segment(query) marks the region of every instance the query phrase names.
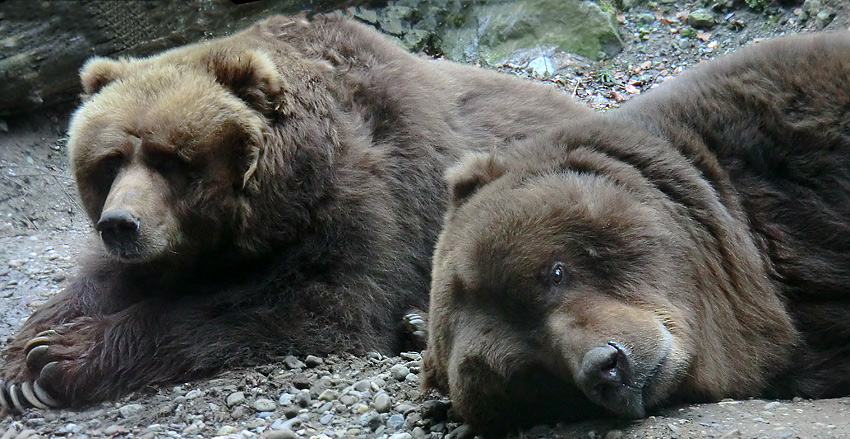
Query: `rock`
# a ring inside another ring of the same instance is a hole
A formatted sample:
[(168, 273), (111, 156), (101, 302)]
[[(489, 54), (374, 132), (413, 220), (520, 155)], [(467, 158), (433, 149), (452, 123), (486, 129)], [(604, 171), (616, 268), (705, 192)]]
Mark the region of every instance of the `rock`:
[(346, 406), (350, 406), (357, 402), (357, 398), (352, 395), (348, 394), (349, 395), (344, 395), (339, 397), (339, 401)]
[(693, 11), (688, 15), (687, 20), (687, 24), (695, 28), (702, 29), (709, 29), (715, 25), (716, 21), (713, 13), (708, 9), (701, 8)]
[(283, 429), (281, 430), (272, 430), (264, 432), (264, 439), (295, 439), (298, 437), (296, 433), (289, 429)]
[(398, 381), (403, 381), (410, 372), (408, 368), (402, 365), (398, 364), (390, 368), (390, 373), (392, 377)]
[(144, 405), (135, 403), (136, 404), (128, 404), (123, 406), (119, 408), (119, 412), (122, 418), (128, 419), (129, 418), (135, 417), (140, 415), (144, 409)]
[(611, 430), (606, 433), (604, 437), (606, 439), (619, 439), (623, 438), (624, 434), (623, 431), (614, 429), (616, 430)]
[(528, 69), (532, 74), (537, 75), (543, 77), (548, 77), (555, 73), (556, 69), (552, 60), (552, 59), (547, 56), (541, 56), (535, 58), (529, 62)]
[(299, 415), (299, 409), (296, 407), (286, 407), (283, 412), (285, 417), (288, 419), (291, 419)]
[(234, 392), (227, 396), (226, 400), (226, 404), (228, 408), (230, 408), (245, 401), (245, 397), (243, 392)]
[(355, 383), (352, 387), (355, 390), (359, 392), (363, 392), (368, 391), (371, 387), (371, 381), (367, 379), (366, 380), (362, 380)]
[(423, 419), (430, 419), (435, 423), (447, 419), (450, 403), (436, 400), (430, 400), (422, 404), (421, 412)]
[(322, 358), (316, 356), (310, 355), (308, 355), (305, 360), (305, 363), (308, 368), (313, 368), (318, 366), (324, 364), (324, 362)]
[(462, 424), (456, 428), (447, 435), (446, 434), (446, 439), (469, 439), (473, 438), (474, 434), (471, 428), (467, 424)]
[(253, 404), (253, 408), (258, 412), (270, 412), (274, 411), (277, 407), (276, 402), (272, 400), (264, 398), (260, 398), (255, 400)]
[(390, 411), (392, 405), (392, 401), (390, 397), (387, 393), (380, 393), (375, 396), (374, 403), (375, 410), (379, 413), (386, 413)]
[(319, 421), (322, 425), (326, 425), (330, 423), (333, 417), (333, 414), (331, 413), (327, 413), (320, 418)]
[(284, 357), (283, 361), (284, 365), (290, 370), (295, 369), (303, 369), (307, 366), (295, 357), (291, 355)]
[(309, 406), (311, 402), (311, 397), (309, 393), (310, 392), (303, 392), (297, 396), (296, 401), (299, 407), (305, 408)]
[(387, 419), (386, 425), (389, 429), (393, 430), (397, 430), (403, 426), (405, 419), (403, 415), (399, 414), (393, 414)]
[(335, 400), (339, 397), (339, 393), (337, 391), (330, 389), (325, 389), (317, 398), (321, 401), (331, 401)]
[(415, 439), (423, 439), (426, 437), (426, 433), (424, 429), (418, 426), (416, 428), (415, 426), (411, 432), (411, 436)]

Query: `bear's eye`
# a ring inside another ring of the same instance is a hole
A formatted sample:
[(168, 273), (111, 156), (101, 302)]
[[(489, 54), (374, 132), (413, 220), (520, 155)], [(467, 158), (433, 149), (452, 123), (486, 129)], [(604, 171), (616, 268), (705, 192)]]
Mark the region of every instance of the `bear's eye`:
[(556, 262), (552, 267), (550, 271), (550, 278), (553, 285), (561, 285), (566, 280), (567, 274), (564, 264), (560, 262)]
[(159, 154), (151, 157), (151, 164), (156, 170), (163, 174), (170, 174), (179, 171), (183, 165), (179, 158), (173, 155)]

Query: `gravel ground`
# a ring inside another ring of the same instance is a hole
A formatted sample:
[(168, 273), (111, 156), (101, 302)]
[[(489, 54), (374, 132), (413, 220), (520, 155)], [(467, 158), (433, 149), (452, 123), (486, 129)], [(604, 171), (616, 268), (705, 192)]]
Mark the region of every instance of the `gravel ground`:
[[(419, 388), (420, 353), (412, 352), (395, 357), (334, 355), (323, 358), (280, 358), (278, 362), (226, 371), (212, 378), (170, 387), (147, 388), (118, 401), (105, 403), (80, 411), (56, 410), (41, 412), (34, 410), (13, 417), (0, 411), (1, 439), (36, 437), (91, 438), (225, 437), (232, 438), (358, 437), (421, 438), (471, 438), (475, 434), (456, 416), (448, 400)], [(0, 121), (0, 340), (5, 340), (40, 303), (59, 290), (74, 271), (74, 259), (93, 234), (76, 199), (73, 182), (68, 173), (64, 137), (70, 108), (61, 108), (45, 113)], [(721, 7), (714, 13), (718, 23), (700, 30), (688, 24), (687, 14), (703, 5), (700, 1), (661, 2), (635, 8), (619, 16), (627, 47), (615, 60), (596, 62), (561, 53), (517, 59), (499, 69), (555, 84), (595, 108), (605, 110), (646, 91), (693, 64), (763, 38), (804, 31), (849, 29), (850, 9), (846, 0), (808, 0), (805, 6), (773, 7), (759, 14), (740, 6)], [(604, 418), (577, 424), (536, 427), (511, 436), (567, 438), (805, 438), (850, 437), (850, 398), (827, 400), (768, 401), (755, 399), (673, 407), (636, 422)]]

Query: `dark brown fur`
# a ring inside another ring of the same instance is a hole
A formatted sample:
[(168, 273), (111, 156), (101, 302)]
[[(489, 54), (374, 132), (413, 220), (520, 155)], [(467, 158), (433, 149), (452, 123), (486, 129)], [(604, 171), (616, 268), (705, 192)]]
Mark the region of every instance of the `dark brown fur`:
[(705, 64), (610, 113), (570, 122), (505, 154), (475, 154), (447, 174), (454, 201), (435, 252), (426, 383), (447, 392), (467, 421), (480, 431), (501, 431), (516, 424), (597, 416), (602, 409), (627, 417), (639, 417), (666, 403), (764, 395), (822, 397), (850, 394), (850, 141), (850, 34), (796, 36), (760, 44)]
[(81, 75), (88, 96), (71, 124), (71, 161), (83, 204), (105, 243), (81, 263), (80, 275), (33, 315), (4, 351), (1, 392), (17, 391), (35, 381), (62, 404), (77, 406), (117, 396), (145, 385), (187, 380), (233, 364), (289, 353), (396, 351), (402, 347), (400, 324), (404, 312), (427, 304), (431, 254), (447, 199), (440, 176), (462, 151), (498, 148), (573, 116), (589, 112), (557, 90), (503, 75), (440, 61), (425, 61), (409, 55), (366, 26), (338, 18), (273, 17), (235, 36), (179, 48), (148, 59), (88, 62)]

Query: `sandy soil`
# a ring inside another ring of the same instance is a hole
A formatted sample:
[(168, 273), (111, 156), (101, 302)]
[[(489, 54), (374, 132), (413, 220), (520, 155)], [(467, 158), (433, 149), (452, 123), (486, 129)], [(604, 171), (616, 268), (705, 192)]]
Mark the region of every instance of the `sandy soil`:
[[(417, 355), (408, 354), (401, 358), (330, 356), (320, 365), (299, 364), (291, 358), (274, 364), (225, 372), (213, 378), (168, 388), (149, 388), (116, 402), (107, 403), (81, 411), (32, 411), (13, 417), (0, 411), (0, 433), (4, 439), (38, 434), (45, 437), (284, 437), (337, 436), (382, 437), (472, 437), (442, 398), (419, 391), (415, 378)], [(75, 268), (74, 259), (94, 235), (78, 202), (66, 159), (65, 138), (70, 108), (58, 108), (43, 113), (0, 120), (0, 346), (38, 305), (61, 289)], [(683, 13), (698, 7), (697, 2), (660, 3), (656, 8), (640, 7), (621, 15), (627, 48), (616, 60), (593, 62), (562, 53), (551, 56), (559, 71), (545, 78), (527, 71), (527, 60), (517, 59), (501, 69), (556, 84), (579, 99), (603, 111), (647, 90), (691, 65), (762, 38), (805, 31), (848, 29), (850, 9), (844, 0), (825, 0), (822, 7), (833, 15), (829, 23), (801, 22), (799, 7), (771, 8), (768, 13), (755, 13), (738, 7), (717, 13), (722, 23), (683, 40)], [(683, 406), (663, 410), (639, 422), (605, 419), (570, 425), (540, 426), (516, 435), (520, 437), (649, 438), (705, 437), (726, 438), (805, 438), (850, 437), (850, 398), (827, 400), (766, 401), (758, 399)], [(415, 379), (394, 379), (391, 368), (402, 364)], [(389, 409), (378, 411), (379, 394), (389, 395)], [(260, 398), (275, 402), (269, 411), (258, 408)], [(363, 380), (369, 381), (365, 391), (352, 390)], [(299, 406), (295, 400), (306, 392), (309, 401)]]

